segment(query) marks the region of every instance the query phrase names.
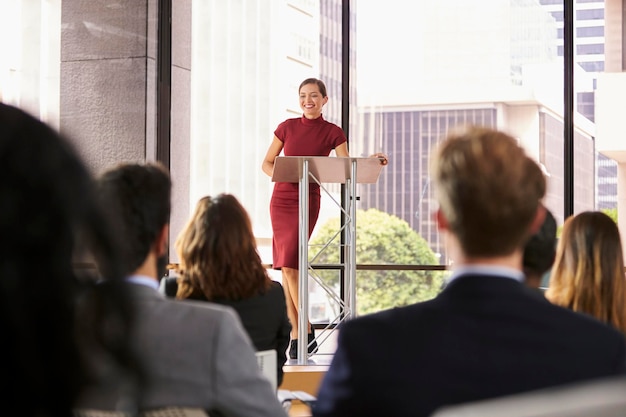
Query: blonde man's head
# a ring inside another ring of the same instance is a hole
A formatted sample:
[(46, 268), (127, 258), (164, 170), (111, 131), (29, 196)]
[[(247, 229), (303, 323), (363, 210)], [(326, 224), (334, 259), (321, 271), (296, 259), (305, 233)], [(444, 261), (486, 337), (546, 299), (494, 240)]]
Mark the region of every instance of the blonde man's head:
[(440, 206), (440, 213), (445, 220), (447, 230), (457, 237), (461, 249), (468, 257), (488, 257), (509, 255), (522, 246), (531, 233), (531, 227), (546, 189), (545, 177), (539, 165), (527, 155), (516, 139), (500, 131), (470, 126), (462, 131), (450, 134), (437, 150), (432, 165), (435, 190)]

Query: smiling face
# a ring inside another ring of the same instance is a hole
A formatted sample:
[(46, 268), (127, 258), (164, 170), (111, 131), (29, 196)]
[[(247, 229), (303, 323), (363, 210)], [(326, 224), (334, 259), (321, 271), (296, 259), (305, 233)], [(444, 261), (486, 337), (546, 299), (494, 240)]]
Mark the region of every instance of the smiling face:
[(322, 113), (322, 109), (328, 100), (328, 97), (323, 95), (320, 91), (319, 86), (315, 83), (304, 84), (300, 89), (299, 94), (300, 105), (305, 117), (308, 119), (314, 119), (320, 117)]

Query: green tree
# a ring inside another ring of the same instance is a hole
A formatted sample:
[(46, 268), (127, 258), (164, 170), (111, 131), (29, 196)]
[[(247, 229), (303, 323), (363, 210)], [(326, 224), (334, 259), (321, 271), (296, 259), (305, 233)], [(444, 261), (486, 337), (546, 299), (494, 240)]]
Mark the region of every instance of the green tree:
[[(357, 210), (357, 223), (356, 255), (358, 264), (414, 264), (431, 265), (438, 264), (437, 258), (424, 239), (409, 226), (404, 220), (376, 209)], [(443, 280), (442, 271), (404, 271), (384, 270), (380, 271), (358, 270), (357, 275), (357, 313), (361, 315), (394, 307), (407, 305), (433, 298), (440, 290)], [(314, 264), (339, 264), (339, 217), (326, 222), (311, 240), (311, 252), (316, 252), (315, 248), (319, 248), (336, 236), (332, 243), (313, 260)], [(317, 272), (325, 283), (336, 288), (338, 284), (336, 271), (317, 270)]]
[(612, 218), (617, 225), (618, 221), (618, 217), (617, 208), (612, 208), (610, 209), (602, 209), (601, 211), (605, 214)]

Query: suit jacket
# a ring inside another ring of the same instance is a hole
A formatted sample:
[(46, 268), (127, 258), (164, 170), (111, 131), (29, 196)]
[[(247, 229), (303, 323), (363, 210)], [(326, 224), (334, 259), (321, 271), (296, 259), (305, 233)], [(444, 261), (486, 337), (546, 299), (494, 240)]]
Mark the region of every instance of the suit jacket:
[[(266, 293), (247, 299), (235, 301), (222, 299), (210, 300), (215, 303), (232, 307), (237, 313), (256, 350), (260, 351), (273, 349), (277, 351), (277, 382), (280, 387), (283, 377), (283, 367), (286, 362), (286, 351), (289, 343), (291, 327), (287, 314), (285, 297), (282, 285), (278, 282), (272, 280), (272, 284)], [(163, 280), (161, 287), (167, 296), (175, 297), (177, 290), (176, 277), (170, 277)], [(207, 301), (204, 296), (195, 300)]]
[[(137, 284), (127, 283), (136, 307), (136, 320), (132, 343), (143, 362), (146, 371), (144, 388), (137, 397), (139, 409), (146, 409), (167, 406), (199, 407), (208, 411), (211, 416), (282, 416), (286, 415), (267, 379), (262, 374), (256, 360), (254, 349), (236, 314), (232, 309), (207, 302), (181, 301), (167, 299), (155, 289)], [(113, 382), (88, 389), (79, 404), (79, 408), (118, 409), (124, 405), (123, 384)]]
[(318, 393), (318, 400), (313, 410), (314, 416), (428, 416), (440, 406), (477, 400), (626, 372), (626, 342), (619, 332), (594, 319), (554, 305), (519, 282), (509, 278), (467, 274), (455, 279), (433, 300), (354, 319), (345, 323), (339, 333), (337, 350)]

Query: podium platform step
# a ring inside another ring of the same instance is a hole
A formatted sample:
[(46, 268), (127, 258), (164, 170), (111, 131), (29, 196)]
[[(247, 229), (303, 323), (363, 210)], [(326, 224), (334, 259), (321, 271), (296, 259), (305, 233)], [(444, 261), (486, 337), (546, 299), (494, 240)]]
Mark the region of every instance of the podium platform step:
[(328, 369), (328, 365), (286, 365), (283, 367), (284, 373), (283, 382), (279, 388), (281, 389), (293, 391), (303, 391), (312, 395), (316, 396), (323, 377)]
[(296, 359), (288, 359), (286, 364), (283, 366), (284, 376), (282, 385), (278, 388), (293, 391), (303, 391), (314, 396), (317, 394), (322, 379), (329, 367), (336, 347), (336, 334), (335, 330), (330, 329), (326, 330), (316, 330), (317, 337), (319, 345), (319, 349), (317, 353), (307, 359), (307, 363), (303, 365), (298, 365)]

